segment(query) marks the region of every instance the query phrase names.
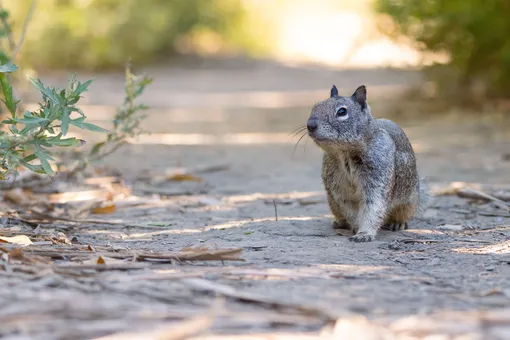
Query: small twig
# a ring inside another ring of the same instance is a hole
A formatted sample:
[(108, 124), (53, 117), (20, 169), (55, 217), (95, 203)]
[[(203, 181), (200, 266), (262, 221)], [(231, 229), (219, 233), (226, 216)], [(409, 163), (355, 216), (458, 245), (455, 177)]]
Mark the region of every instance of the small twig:
[[(40, 218), (31, 220), (30, 217), (25, 215), (19, 218), (13, 217), (13, 219), (17, 219), (23, 222), (28, 223), (38, 223), (43, 224), (54, 223), (54, 221), (60, 221), (73, 223), (78, 224), (96, 224), (117, 225), (127, 227), (132, 227), (130, 226), (136, 227), (137, 225), (120, 221), (96, 220), (92, 219), (80, 220), (62, 217), (55, 216), (48, 214), (41, 213), (33, 211), (33, 214)], [(48, 220), (50, 221), (39, 220), (44, 219)]]
[(510, 218), (510, 214), (501, 213), (493, 212), (479, 212), (476, 214), (483, 216), (497, 217)]
[(276, 201), (277, 200), (273, 199), (274, 210), (275, 214), (275, 221), (278, 221), (278, 217), (277, 208)]
[(459, 242), (474, 243), (481, 243), (488, 244), (493, 243), (492, 241), (476, 239), (471, 239), (473, 238), (467, 239), (459, 238), (455, 238), (454, 240)]
[(460, 197), (466, 197), (466, 193), (470, 196), (467, 198), (483, 199), (491, 201), (493, 201), (497, 207), (505, 210), (508, 212), (510, 211), (510, 207), (509, 207), (508, 203), (505, 202), (493, 196), (477, 190), (470, 188), (465, 188), (463, 189), (458, 191), (457, 194)]
[(11, 58), (14, 61), (22, 46), (25, 38), (28, 27), (29, 22), (30, 22), (36, 7), (36, 0), (32, 0), (30, 7), (24, 22), (21, 33), (20, 38), (18, 42), (15, 46), (12, 51)]
[(405, 243), (437, 243), (442, 242), (438, 240), (426, 239), (399, 239), (398, 241)]
[(462, 209), (460, 209), (452, 208), (448, 210), (451, 212), (461, 214), (467, 214), (465, 215), (473, 213), (473, 211)]
[(115, 264), (82, 264), (73, 263), (69, 264), (60, 264), (55, 266), (54, 268), (57, 273), (59, 269), (68, 269), (91, 270), (106, 271), (109, 270), (134, 270), (145, 269), (149, 267), (149, 265), (145, 263), (137, 263)]

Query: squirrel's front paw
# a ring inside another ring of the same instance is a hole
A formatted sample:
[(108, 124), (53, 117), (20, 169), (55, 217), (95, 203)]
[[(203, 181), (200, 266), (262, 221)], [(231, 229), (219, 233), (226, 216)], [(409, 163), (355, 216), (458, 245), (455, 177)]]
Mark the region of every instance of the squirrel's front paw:
[(375, 235), (369, 234), (365, 232), (360, 232), (355, 235), (350, 237), (349, 236), (349, 241), (360, 243), (363, 242), (370, 242), (374, 240), (375, 239)]

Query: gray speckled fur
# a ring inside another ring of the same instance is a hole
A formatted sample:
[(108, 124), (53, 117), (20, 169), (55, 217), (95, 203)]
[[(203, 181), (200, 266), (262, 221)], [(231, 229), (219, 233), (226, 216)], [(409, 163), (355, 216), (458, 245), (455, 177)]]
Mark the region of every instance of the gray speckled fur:
[[(374, 240), (379, 228), (384, 227), (394, 230), (406, 229), (409, 221), (426, 202), (426, 197), (420, 187), (414, 151), (404, 131), (395, 123), (386, 119), (374, 119), (366, 100), (366, 89), (361, 85), (351, 97), (339, 97), (335, 86), (331, 89), (331, 97), (318, 103), (313, 108), (307, 124), (316, 128), (309, 129), (309, 135), (320, 148), (324, 151), (322, 177), (327, 194), (329, 206), (335, 218), (334, 226), (340, 228), (351, 228), (355, 234), (350, 240), (357, 242), (365, 242)], [(348, 118), (337, 116), (337, 111), (342, 107), (346, 109)]]

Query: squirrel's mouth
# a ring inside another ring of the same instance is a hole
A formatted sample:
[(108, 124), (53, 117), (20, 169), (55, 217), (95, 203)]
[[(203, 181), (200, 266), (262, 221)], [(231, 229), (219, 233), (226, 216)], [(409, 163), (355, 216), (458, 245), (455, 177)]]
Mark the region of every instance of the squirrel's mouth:
[(308, 135), (311, 139), (318, 143), (325, 143), (330, 142), (332, 141), (328, 138), (320, 136), (318, 136), (314, 133), (313, 132), (309, 132)]

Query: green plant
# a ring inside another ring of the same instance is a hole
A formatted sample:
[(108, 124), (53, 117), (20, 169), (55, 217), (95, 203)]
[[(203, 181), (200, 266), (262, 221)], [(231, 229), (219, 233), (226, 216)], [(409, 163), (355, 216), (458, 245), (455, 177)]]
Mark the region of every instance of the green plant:
[(146, 87), (152, 80), (145, 76), (136, 76), (131, 73), (130, 66), (126, 68), (125, 102), (118, 110), (113, 121), (114, 128), (111, 132), (85, 121), (86, 117), (83, 111), (76, 106), (82, 95), (88, 88), (92, 81), (81, 82), (77, 81), (74, 75), (69, 79), (67, 88), (63, 89), (45, 86), (40, 79), (29, 78), (31, 82), (42, 95), (42, 100), (38, 110), (32, 111), (26, 110), (21, 118), (18, 114), (20, 101), (15, 98), (11, 76), (19, 68), (12, 62), (19, 51), (24, 40), (26, 29), (35, 5), (34, 0), (25, 21), (24, 28), (18, 43), (15, 43), (10, 24), (8, 20), (10, 14), (0, 6), (0, 19), (3, 28), (0, 32), (0, 43), (6, 41), (8, 46), (7, 50), (0, 44), (0, 96), (8, 115), (1, 123), (0, 136), (0, 179), (4, 180), (10, 175), (17, 175), (19, 169), (23, 167), (38, 173), (50, 175), (54, 173), (51, 163), (57, 161), (50, 155), (54, 149), (60, 147), (75, 147), (80, 146), (86, 142), (75, 138), (65, 138), (71, 125), (86, 130), (106, 133), (106, 140), (94, 145), (89, 153), (82, 153), (78, 164), (71, 173), (74, 174), (85, 169), (89, 163), (95, 162), (112, 153), (127, 142), (129, 138), (137, 136), (143, 132), (140, 126), (140, 122), (145, 116), (138, 113), (147, 109), (145, 105), (135, 104), (135, 100), (143, 93)]
[[(1, 161), (0, 178), (5, 179), (8, 174), (17, 174), (19, 167), (24, 167), (36, 172), (50, 175), (54, 172), (49, 162), (54, 160), (50, 154), (50, 148), (59, 147), (75, 147), (81, 145), (85, 142), (72, 137), (65, 138), (71, 125), (91, 131), (106, 132), (106, 130), (85, 121), (86, 117), (83, 111), (76, 106), (81, 96), (87, 89), (92, 80), (82, 83), (77, 81), (74, 76), (70, 78), (66, 89), (47, 87), (38, 79), (29, 79), (42, 95), (42, 101), (39, 105), (39, 109), (35, 111), (26, 110), (22, 118), (17, 117), (16, 112), (19, 101), (14, 99), (12, 87), (6, 75), (17, 70), (17, 66), (10, 64), (0, 65), (0, 81), (2, 93), (4, 97), (3, 102), (11, 116), (1, 122), (7, 126), (9, 131), (0, 131), (0, 157)], [(33, 164), (37, 159), (40, 164)]]
[[(454, 86), (456, 89), (454, 94), (463, 99), (468, 99), (471, 95), (470, 89), (476, 84), (482, 84), (485, 88), (485, 95), (491, 97), (510, 96), (510, 41), (507, 36), (510, 31), (510, 3), (502, 0), (437, 0), (419, 1), (397, 0), (377, 0), (376, 7), (379, 12), (388, 15), (392, 18), (393, 24), (381, 26), (386, 34), (396, 38), (404, 36), (415, 42), (417, 47), (423, 51), (444, 52), (450, 57), (448, 74), (438, 80), (445, 80), (447, 85), (443, 89)], [(432, 73), (436, 77), (442, 73), (436, 70)], [(451, 83), (452, 75), (455, 82)]]
[(57, 147), (77, 147), (85, 142), (74, 138), (65, 138), (71, 125), (92, 131), (105, 132), (106, 130), (85, 121), (86, 116), (76, 105), (90, 84), (90, 80), (84, 83), (77, 81), (74, 76), (70, 78), (66, 89), (61, 89), (45, 86), (40, 79), (29, 79), (42, 95), (42, 101), (39, 105), (39, 109), (34, 111), (26, 110), (21, 118), (17, 114), (20, 101), (15, 98), (11, 74), (19, 69), (13, 62), (22, 46), (27, 28), (35, 6), (35, 1), (31, 1), (31, 6), (26, 16), (19, 41), (15, 41), (9, 20), (9, 13), (0, 4), (0, 87), (1, 99), (7, 112), (7, 117), (1, 122), (0, 137), (0, 179), (4, 179), (11, 174), (17, 175), (20, 167), (24, 167), (38, 173), (50, 175), (54, 172), (49, 162), (54, 161), (50, 154), (50, 149)]
[(153, 80), (145, 75), (137, 76), (132, 73), (129, 65), (125, 70), (125, 97), (124, 102), (117, 110), (113, 122), (113, 129), (107, 133), (105, 140), (94, 145), (87, 154), (81, 155), (78, 165), (71, 171), (69, 175), (73, 175), (85, 169), (87, 165), (98, 161), (111, 154), (127, 143), (129, 139), (137, 136), (145, 132), (140, 125), (141, 121), (146, 117), (142, 112), (149, 108), (143, 104), (136, 104), (135, 100), (142, 95), (146, 88)]

